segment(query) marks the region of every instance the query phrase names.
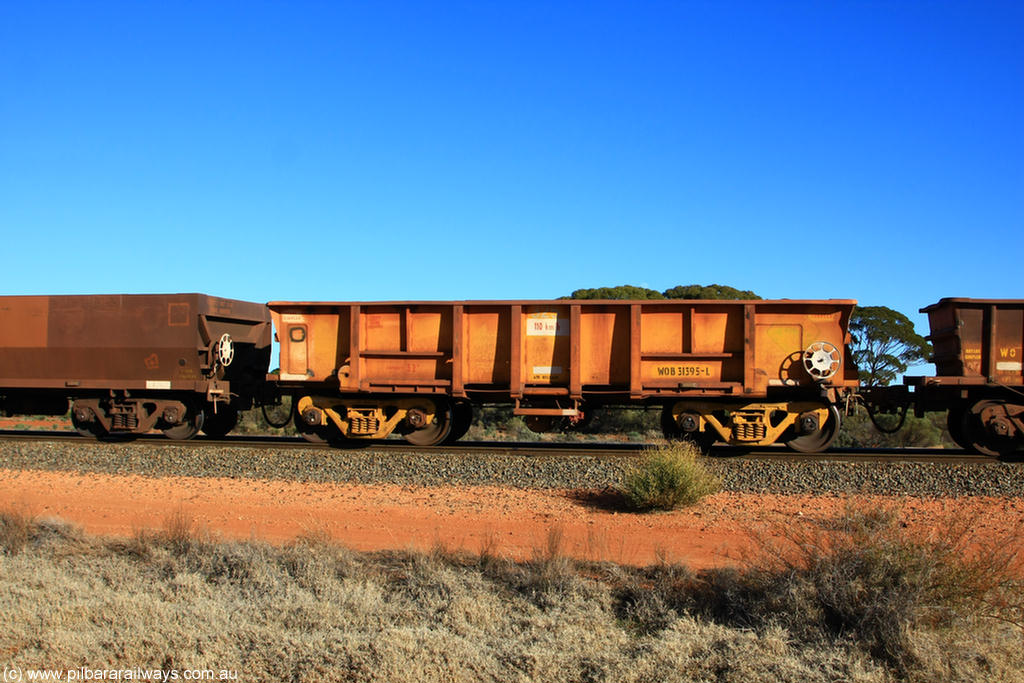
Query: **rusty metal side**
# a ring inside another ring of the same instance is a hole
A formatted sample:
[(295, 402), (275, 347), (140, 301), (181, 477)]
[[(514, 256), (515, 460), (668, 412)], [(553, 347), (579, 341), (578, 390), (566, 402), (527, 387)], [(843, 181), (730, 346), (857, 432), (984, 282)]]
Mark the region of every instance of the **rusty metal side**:
[[(538, 397), (646, 399), (685, 396), (729, 396), (762, 397), (779, 388), (798, 387), (814, 391), (824, 382), (830, 387), (855, 388), (856, 369), (845, 368), (847, 327), (854, 302), (847, 300), (779, 301), (556, 301), (364, 302), (273, 302), (269, 304), (281, 343), (281, 381), (322, 385), (322, 389), (343, 392), (481, 394), (508, 401)], [(805, 351), (815, 343), (825, 344), (835, 355), (834, 368), (828, 365), (829, 356), (823, 352), (828, 378), (812, 377), (805, 368)]]
[[(270, 318), (264, 305), (193, 294), (129, 295), (0, 297), (0, 389), (67, 389), (71, 393), (84, 390), (168, 390), (206, 392), (209, 380), (260, 380), (269, 364), (271, 335)], [(217, 368), (210, 355), (225, 333), (233, 339), (237, 356), (229, 368)]]
[(932, 342), (934, 351), (932, 359), (937, 369), (936, 383), (951, 382), (966, 384), (990, 383), (1006, 385), (1022, 385), (1024, 379), (1024, 300), (1000, 300), (947, 298), (920, 310), (929, 316), (930, 335), (926, 338)]

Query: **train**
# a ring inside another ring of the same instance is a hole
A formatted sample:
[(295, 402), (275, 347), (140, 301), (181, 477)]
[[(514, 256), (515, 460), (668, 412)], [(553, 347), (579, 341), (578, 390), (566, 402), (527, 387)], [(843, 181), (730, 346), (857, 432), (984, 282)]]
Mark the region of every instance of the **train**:
[[(290, 399), (295, 430), (309, 441), (342, 444), (400, 436), (416, 446), (439, 446), (462, 438), (481, 404), (505, 404), (535, 432), (585, 425), (597, 410), (640, 406), (658, 408), (665, 437), (691, 441), (706, 452), (715, 442), (754, 448), (781, 443), (798, 452), (820, 452), (832, 445), (853, 405), (864, 402), (871, 412), (946, 411), (951, 436), (964, 449), (1011, 459), (1024, 448), (1024, 391), (1021, 366), (1024, 336), (1024, 300), (945, 299), (921, 310), (928, 313), (937, 370), (935, 377), (908, 378), (895, 387), (861, 387), (851, 351), (849, 324), (855, 300), (564, 300), (343, 302), (277, 301), (264, 304), (194, 294), (0, 297), (0, 410), (6, 414), (69, 415), (77, 432), (97, 438), (129, 437), (157, 429), (171, 439), (227, 435), (243, 410)], [(281, 345), (276, 372), (269, 373), (274, 339)]]

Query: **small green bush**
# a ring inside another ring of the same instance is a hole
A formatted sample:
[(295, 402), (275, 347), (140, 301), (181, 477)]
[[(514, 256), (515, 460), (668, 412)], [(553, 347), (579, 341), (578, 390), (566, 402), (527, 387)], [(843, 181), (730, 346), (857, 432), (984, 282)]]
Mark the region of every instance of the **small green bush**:
[(629, 508), (640, 511), (659, 510), (670, 510), (694, 504), (704, 497), (719, 491), (720, 479), (709, 471), (699, 459), (699, 451), (689, 443), (674, 443), (647, 451), (638, 464), (626, 473), (620, 492)]

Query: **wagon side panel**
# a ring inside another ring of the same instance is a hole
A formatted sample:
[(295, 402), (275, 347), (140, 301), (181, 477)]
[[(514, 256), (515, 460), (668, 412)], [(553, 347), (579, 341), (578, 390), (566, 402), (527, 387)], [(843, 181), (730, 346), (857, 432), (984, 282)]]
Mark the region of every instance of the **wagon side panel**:
[[(827, 376), (831, 384), (848, 383), (846, 372), (841, 372), (848, 359), (845, 352), (847, 329), (853, 304), (831, 303), (809, 303), (788, 302), (757, 305), (756, 331), (754, 342), (755, 354), (754, 391), (760, 393), (769, 387), (813, 385), (815, 381), (804, 362), (808, 351), (817, 352), (822, 361), (820, 376)], [(826, 359), (829, 367), (823, 366)]]
[(358, 347), (359, 383), (349, 382), (347, 386), (363, 390), (401, 391), (421, 387), (449, 386), (452, 375), (452, 304), (390, 304), (386, 305), (364, 305), (360, 307), (358, 321)]
[(455, 346), (458, 352), (463, 384), (465, 388), (483, 391), (508, 390), (511, 382), (511, 306), (468, 304), (463, 307), (460, 342)]
[(741, 303), (681, 302), (677, 304), (643, 304), (638, 330), (641, 380), (645, 392), (673, 389), (684, 391), (688, 389), (704, 389), (710, 391), (738, 392), (744, 381), (745, 323), (745, 306)]
[(599, 305), (583, 307), (579, 305), (579, 371), (581, 392), (588, 389), (623, 392), (629, 390), (630, 370), (630, 307), (626, 305)]
[(939, 377), (962, 378), (966, 381), (989, 382), (1008, 385), (1020, 385), (1024, 376), (1022, 369), (1024, 350), (1024, 300), (954, 299), (950, 298), (921, 310), (929, 315), (930, 334), (927, 339), (933, 344), (933, 359)]
[(282, 304), (269, 305), (280, 346), (280, 379), (285, 382), (304, 381), (326, 381), (336, 378), (339, 368), (350, 366), (349, 359), (351, 354), (350, 335), (351, 330), (350, 321), (351, 309), (347, 306), (323, 305), (319, 306)]

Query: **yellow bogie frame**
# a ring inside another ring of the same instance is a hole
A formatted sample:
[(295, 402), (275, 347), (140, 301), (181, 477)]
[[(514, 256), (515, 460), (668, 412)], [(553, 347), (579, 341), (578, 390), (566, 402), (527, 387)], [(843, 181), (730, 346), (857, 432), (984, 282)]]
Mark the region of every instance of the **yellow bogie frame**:
[(672, 418), (676, 424), (682, 424), (684, 416), (689, 418), (691, 427), (696, 424), (696, 433), (714, 432), (719, 440), (731, 445), (760, 447), (775, 443), (798, 421), (807, 420), (817, 425), (819, 430), (825, 427), (834, 410), (831, 406), (818, 402), (746, 403), (720, 403), (680, 401), (671, 407)]
[(382, 439), (392, 434), (403, 421), (408, 419), (419, 430), (437, 428), (443, 418), (434, 400), (419, 398), (396, 398), (385, 401), (376, 401), (359, 398), (304, 396), (296, 404), (297, 419), (303, 419), (308, 427), (328, 427), (343, 439)]

